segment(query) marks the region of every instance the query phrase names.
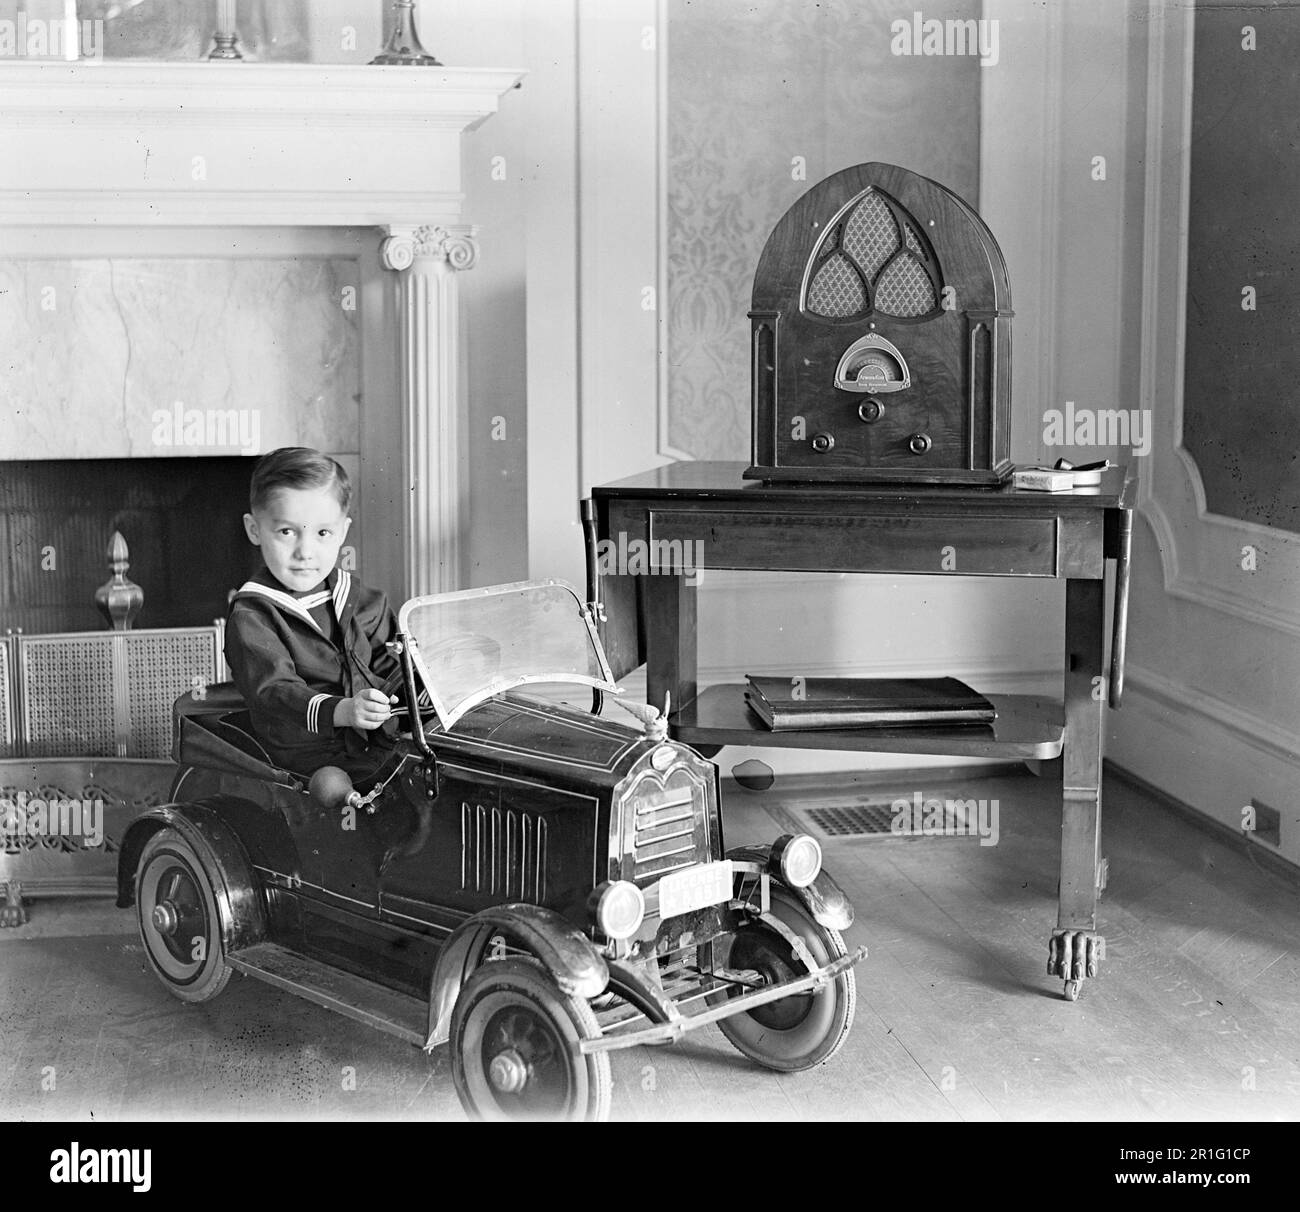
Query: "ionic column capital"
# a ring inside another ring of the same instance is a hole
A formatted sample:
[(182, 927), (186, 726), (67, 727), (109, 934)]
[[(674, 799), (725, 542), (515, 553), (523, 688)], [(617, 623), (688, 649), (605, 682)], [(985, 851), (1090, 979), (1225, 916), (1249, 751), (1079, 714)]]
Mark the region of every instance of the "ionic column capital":
[(380, 246), (380, 259), (385, 268), (397, 271), (409, 270), (420, 257), (444, 263), (453, 270), (469, 270), (476, 263), (478, 252), (475, 228), (471, 226), (411, 225), (389, 225), (381, 228), (386, 234)]

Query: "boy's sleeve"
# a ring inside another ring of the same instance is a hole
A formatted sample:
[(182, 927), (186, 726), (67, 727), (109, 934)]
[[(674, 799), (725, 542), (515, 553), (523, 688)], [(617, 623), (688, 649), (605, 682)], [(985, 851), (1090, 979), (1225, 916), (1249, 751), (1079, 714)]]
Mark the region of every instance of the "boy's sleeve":
[(334, 711), (342, 696), (314, 692), (299, 676), (290, 653), (272, 625), (255, 610), (245, 608), (232, 611), (226, 627), (225, 652), (235, 681), (246, 703), (268, 714), (314, 734), (328, 734), (334, 732)]

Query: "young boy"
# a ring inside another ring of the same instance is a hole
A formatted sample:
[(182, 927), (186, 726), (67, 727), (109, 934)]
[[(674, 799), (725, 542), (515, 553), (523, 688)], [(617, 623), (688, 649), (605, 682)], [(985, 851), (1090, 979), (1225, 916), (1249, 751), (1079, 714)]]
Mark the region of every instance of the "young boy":
[(351, 488), (346, 472), (334, 459), (309, 448), (287, 447), (265, 454), (254, 467), (244, 525), (250, 541), (261, 549), (265, 565), (238, 590), (230, 606), (224, 651), (237, 685), (250, 710), (253, 727), (276, 764), (297, 774), (308, 774), (325, 765), (338, 765), (360, 783), (374, 778), (393, 750), (384, 728), (396, 700), (384, 687), (395, 682), (400, 665), (384, 644), (396, 636), (396, 620), (383, 593), (367, 587), (334, 564), (350, 525)]

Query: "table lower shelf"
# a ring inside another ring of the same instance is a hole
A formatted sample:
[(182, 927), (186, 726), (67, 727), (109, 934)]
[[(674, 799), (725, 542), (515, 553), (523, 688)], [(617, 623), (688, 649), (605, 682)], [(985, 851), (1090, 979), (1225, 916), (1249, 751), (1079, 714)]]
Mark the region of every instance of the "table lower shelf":
[(670, 717), (671, 736), (687, 744), (761, 746), (1022, 759), (1053, 759), (1061, 754), (1064, 731), (1064, 708), (1058, 700), (1021, 695), (987, 695), (998, 714), (992, 725), (780, 731), (768, 729), (744, 702), (745, 686), (740, 684), (720, 684), (708, 688)]

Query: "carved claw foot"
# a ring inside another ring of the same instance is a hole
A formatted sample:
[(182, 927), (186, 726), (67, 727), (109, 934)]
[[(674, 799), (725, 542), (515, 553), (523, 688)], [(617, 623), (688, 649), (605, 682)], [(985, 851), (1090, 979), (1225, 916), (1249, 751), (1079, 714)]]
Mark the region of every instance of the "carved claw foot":
[(21, 884), (16, 881), (8, 881), (5, 887), (5, 902), (0, 907), (0, 928), (23, 926), (28, 920), (28, 914), (22, 903), (21, 894)]
[(1049, 945), (1048, 974), (1064, 978), (1064, 997), (1072, 1002), (1077, 1000), (1084, 979), (1095, 977), (1105, 953), (1105, 939), (1094, 931), (1054, 929)]

